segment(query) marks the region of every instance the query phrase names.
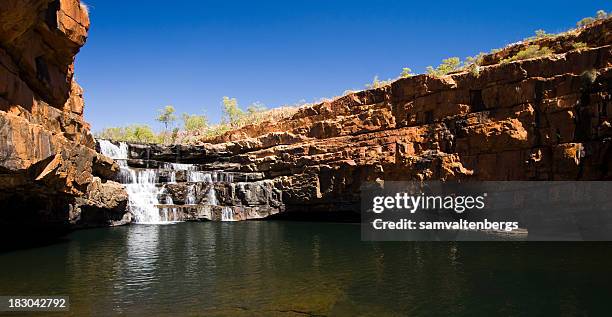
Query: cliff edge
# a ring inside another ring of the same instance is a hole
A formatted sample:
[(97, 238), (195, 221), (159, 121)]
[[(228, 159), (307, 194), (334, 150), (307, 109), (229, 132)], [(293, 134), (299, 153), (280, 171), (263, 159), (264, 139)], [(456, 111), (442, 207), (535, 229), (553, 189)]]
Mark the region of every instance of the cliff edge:
[[(612, 110), (612, 19), (608, 18), (558, 36), (517, 44), (485, 56), (477, 71), (462, 71), (442, 76), (421, 75), (400, 79), (384, 87), (352, 93), (334, 100), (302, 108), (289, 119), (247, 126), (203, 141), (200, 145), (147, 146), (132, 145), (131, 164), (142, 165), (138, 160), (149, 160), (198, 164), (200, 170), (221, 170), (243, 180), (237, 184), (216, 184), (220, 204), (231, 207), (239, 220), (275, 214), (312, 219), (317, 215), (350, 214), (358, 217), (360, 188), (364, 182), (382, 180), (612, 180), (612, 129), (610, 117)], [(530, 45), (538, 45), (551, 51), (545, 56), (527, 59), (508, 59)], [(251, 208), (260, 208), (253, 214)]]
[[(119, 167), (113, 161), (95, 152), (95, 142), (83, 117), (83, 91), (74, 79), (74, 57), (85, 43), (89, 26), (88, 10), (77, 0), (5, 0), (0, 3), (0, 207), (0, 224), (10, 227), (23, 224), (44, 227), (57, 227), (119, 224), (130, 220), (125, 214), (126, 195), (122, 185), (104, 180), (114, 176)], [(109, 192), (117, 198), (110, 200)]]

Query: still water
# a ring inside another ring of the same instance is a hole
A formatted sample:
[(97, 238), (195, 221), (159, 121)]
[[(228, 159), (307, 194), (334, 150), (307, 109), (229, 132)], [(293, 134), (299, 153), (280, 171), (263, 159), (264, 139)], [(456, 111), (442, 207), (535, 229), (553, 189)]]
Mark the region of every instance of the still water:
[(388, 243), (361, 242), (359, 224), (342, 224), (270, 221), (266, 222), (208, 223), (183, 223), (172, 225), (145, 225), (76, 231), (62, 241), (42, 247), (0, 253), (0, 295), (69, 295), (71, 303), (70, 312), (54, 313), (58, 316), (106, 316), (120, 314), (128, 316), (300, 316), (317, 315), (340, 316), (441, 316), (609, 315), (612, 295), (612, 244), (499, 242), (495, 243)]

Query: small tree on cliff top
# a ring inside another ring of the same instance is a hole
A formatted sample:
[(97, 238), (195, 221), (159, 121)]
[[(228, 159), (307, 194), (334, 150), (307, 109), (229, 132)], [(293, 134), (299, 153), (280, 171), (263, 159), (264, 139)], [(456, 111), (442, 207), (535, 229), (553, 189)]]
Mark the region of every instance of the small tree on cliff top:
[(184, 125), (184, 129), (187, 131), (194, 131), (203, 129), (207, 127), (208, 125), (208, 120), (206, 116), (202, 115), (198, 115), (194, 114), (192, 115), (185, 113), (182, 116), (183, 121)]
[(259, 102), (255, 102), (253, 103), (247, 107), (247, 113), (250, 115), (254, 115), (254, 114), (263, 112), (267, 110), (267, 108), (263, 103)]
[(238, 103), (236, 98), (230, 98), (224, 95), (222, 102), (223, 105), (224, 121), (228, 123), (232, 126), (237, 126), (240, 120), (244, 115), (243, 110), (239, 108)]
[(459, 69), (461, 63), (459, 58), (457, 57), (449, 57), (451, 58), (444, 59), (440, 65), (435, 68), (434, 69), (431, 65), (426, 68), (426, 72), (431, 75), (437, 76), (441, 76), (446, 75)]
[(158, 121), (164, 124), (164, 127), (166, 131), (168, 130), (168, 126), (172, 124), (176, 119), (175, 113), (175, 109), (173, 106), (169, 105), (164, 107), (164, 109), (159, 109), (158, 111), (158, 115), (156, 119)]

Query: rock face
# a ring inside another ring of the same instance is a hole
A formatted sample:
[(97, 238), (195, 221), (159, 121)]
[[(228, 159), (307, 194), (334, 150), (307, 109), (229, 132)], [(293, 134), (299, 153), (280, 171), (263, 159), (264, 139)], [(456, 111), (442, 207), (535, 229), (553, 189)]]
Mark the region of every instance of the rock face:
[[(95, 224), (113, 224), (116, 218), (123, 219), (119, 199), (126, 194), (115, 184), (103, 182), (98, 176), (104, 179), (114, 176), (118, 169), (115, 162), (103, 157), (94, 150), (94, 140), (83, 117), (84, 104), (81, 87), (73, 80), (74, 70), (74, 57), (85, 42), (89, 25), (87, 10), (76, 0), (3, 0), (0, 4), (0, 207), (0, 224), (11, 226), (15, 224), (38, 225), (43, 227), (73, 225), (86, 226), (88, 219), (96, 219)], [(109, 210), (119, 213), (105, 221), (93, 212), (105, 213)], [(116, 195), (111, 201), (101, 198), (101, 195)]]
[[(420, 75), (395, 81), (389, 86), (350, 94), (334, 100), (303, 108), (289, 119), (245, 127), (208, 140), (201, 145), (168, 147), (133, 145), (131, 149), (131, 164), (147, 164), (148, 160), (199, 164), (201, 170), (221, 170), (238, 174), (245, 178), (254, 174), (259, 183), (264, 180), (279, 193), (280, 215), (312, 218), (320, 216), (356, 215), (359, 208), (359, 189), (362, 182), (380, 180), (476, 179), (480, 180), (612, 180), (612, 126), (610, 121), (612, 88), (612, 18), (555, 39), (542, 39), (535, 43), (553, 48), (555, 55), (500, 64), (501, 59), (513, 55), (526, 45), (514, 46), (486, 57), (478, 73), (462, 72), (440, 77)], [(574, 49), (572, 43), (584, 42), (588, 48)], [(234, 206), (236, 202), (229, 201), (227, 205)], [(233, 197), (240, 195), (234, 190)]]

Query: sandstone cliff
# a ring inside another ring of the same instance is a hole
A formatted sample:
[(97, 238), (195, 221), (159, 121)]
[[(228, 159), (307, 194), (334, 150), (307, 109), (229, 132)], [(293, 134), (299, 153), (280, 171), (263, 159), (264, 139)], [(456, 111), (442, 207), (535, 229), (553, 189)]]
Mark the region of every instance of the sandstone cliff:
[(0, 7), (0, 224), (7, 225), (20, 224), (50, 226), (108, 224), (130, 220), (124, 218), (125, 202), (109, 201), (100, 197), (111, 188), (122, 190), (120, 185), (104, 181), (94, 176), (111, 177), (118, 167), (113, 161), (96, 153), (94, 149), (94, 140), (83, 117), (84, 104), (81, 87), (74, 81), (74, 57), (86, 40), (89, 23), (87, 10), (76, 0), (2, 0)]
[[(552, 48), (554, 55), (506, 63), (499, 62), (524, 48), (526, 44), (516, 45), (486, 56), (479, 72), (461, 72), (440, 77), (421, 75), (398, 80), (385, 87), (350, 94), (337, 99), (301, 109), (289, 119), (245, 127), (195, 146), (149, 147), (146, 152), (139, 146), (133, 146), (131, 157), (133, 166), (156, 161), (196, 163), (204, 170), (222, 170), (243, 176), (244, 183), (262, 187), (263, 198), (254, 203), (245, 198), (244, 187), (218, 184), (217, 193), (224, 198), (222, 203), (243, 212), (242, 219), (252, 217), (248, 210), (252, 206), (267, 206), (271, 214), (279, 213), (295, 217), (352, 213), (359, 210), (359, 187), (365, 181), (385, 180), (466, 179), (492, 180), (612, 180), (612, 129), (610, 120), (612, 88), (612, 18), (556, 38), (544, 38), (532, 43)], [(586, 43), (586, 48), (574, 49), (574, 43)]]

